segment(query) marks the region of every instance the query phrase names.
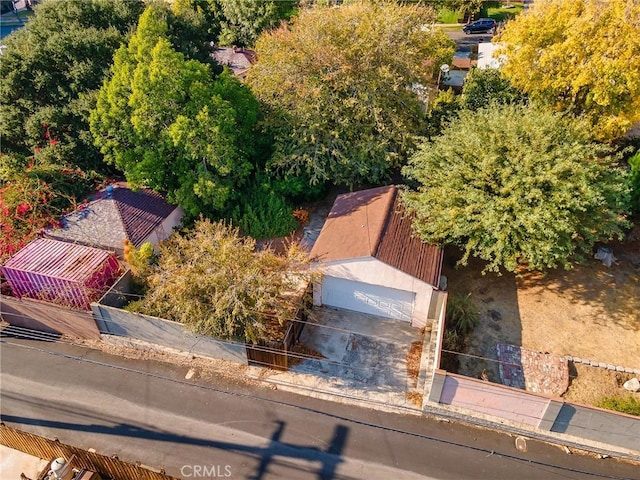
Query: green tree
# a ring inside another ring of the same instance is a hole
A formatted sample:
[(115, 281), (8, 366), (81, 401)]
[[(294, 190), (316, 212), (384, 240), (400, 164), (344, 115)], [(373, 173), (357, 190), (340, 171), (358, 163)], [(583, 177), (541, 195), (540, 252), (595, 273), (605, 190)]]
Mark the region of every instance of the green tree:
[(613, 0), (603, 1), (581, 0), (537, 0), (528, 13), (508, 22), (499, 39), (504, 46), (507, 61), (502, 70), (515, 86), (536, 100), (540, 100), (556, 111), (566, 111), (589, 118), (594, 138), (606, 141), (622, 137), (634, 123), (640, 120), (640, 10), (640, 3), (635, 0)]
[(480, 11), (482, 7), (485, 0), (444, 0), (443, 3), (448, 9), (462, 13), (465, 19), (471, 20), (476, 13)]
[(289, 19), (294, 12), (298, 1), (292, 0), (217, 0), (219, 6), (221, 26), (221, 33), (217, 43), (224, 45), (252, 46), (262, 31), (276, 27), (284, 19)]
[(427, 138), (431, 139), (441, 134), (446, 124), (457, 117), (457, 113), (461, 107), (461, 103), (458, 96), (451, 90), (439, 90), (436, 98), (429, 104), (429, 108), (427, 116), (427, 123), (425, 133)]
[(526, 97), (520, 91), (513, 87), (508, 79), (498, 69), (490, 68), (481, 69), (473, 68), (466, 77), (460, 99), (461, 106), (464, 108), (474, 110), (485, 107), (490, 104), (495, 104), (497, 105), (524, 102)]
[(34, 156), (27, 158), (11, 155), (1, 155), (0, 160), (0, 264), (7, 257), (15, 253), (32, 240), (41, 229), (57, 224), (61, 216), (77, 206), (77, 201), (97, 187), (99, 180), (95, 175), (88, 174), (78, 168), (63, 164), (56, 152), (61, 147), (54, 145), (37, 151)]
[(421, 185), (417, 191), (405, 192), (403, 198), (416, 214), (415, 231), (424, 241), (459, 245), (465, 253), (460, 263), (465, 264), (471, 255), (487, 260), (486, 270), (498, 271), (501, 266), (512, 272), (522, 267), (532, 270), (541, 270), (561, 265), (569, 269), (571, 259), (580, 259), (585, 252), (588, 257), (595, 242), (622, 236), (624, 227), (628, 225), (624, 215), (628, 204), (628, 189), (624, 170), (619, 167), (608, 146), (589, 142), (587, 130), (573, 120), (529, 106), (505, 105), (499, 109), (491, 108), (474, 111), (464, 110), (459, 112), (459, 118), (451, 122), (442, 135), (430, 143), (423, 143), (403, 172)]
[(378, 182), (385, 178), (391, 168), (401, 165), (414, 144), (413, 136), (423, 130), (425, 119), (420, 98), (408, 87), (414, 83), (429, 84), (435, 77), (435, 72), (442, 63), (450, 61), (454, 46), (445, 34), (426, 28), (435, 18), (434, 10), (418, 5), (400, 5), (389, 3), (354, 2), (335, 8), (316, 7), (304, 10), (288, 24), (261, 36), (256, 45), (259, 61), (249, 70), (247, 80), (252, 89), (268, 108), (265, 124), (276, 140), (270, 167), (292, 174), (307, 174), (312, 182), (328, 181), (353, 185), (360, 182)]
[(194, 218), (199, 214), (219, 215), (227, 209), (237, 187), (242, 184), (251, 171), (252, 138), (251, 130), (257, 119), (258, 105), (249, 91), (227, 72), (214, 80), (208, 66), (195, 60), (186, 60), (182, 54), (173, 50), (167, 36), (168, 29), (163, 10), (150, 5), (141, 17), (137, 30), (128, 43), (116, 52), (110, 80), (105, 82), (98, 96), (97, 105), (90, 118), (91, 130), (107, 161), (123, 171), (132, 185), (144, 185), (168, 194), (168, 199), (181, 205)]
[(640, 213), (640, 150), (633, 155), (628, 159), (631, 175), (630, 181), (632, 190), (631, 199), (632, 208), (636, 213)]
[(129, 306), (133, 310), (183, 323), (198, 333), (221, 338), (246, 340), (253, 342), (272, 339), (282, 333), (280, 327), (288, 320), (293, 318), (297, 309), (302, 307), (302, 299), (294, 293), (299, 292), (301, 283), (310, 280), (309, 268), (300, 268), (307, 263), (307, 256), (298, 249), (291, 249), (286, 256), (279, 256), (269, 250), (255, 251), (255, 241), (248, 237), (241, 237), (237, 230), (220, 223), (203, 220), (197, 222), (192, 232), (185, 235), (175, 234), (167, 241), (161, 244), (158, 263), (148, 267), (148, 291), (139, 303)]
[(89, 0), (80, 2), (61, 0), (51, 0), (36, 6), (34, 15), (24, 27), (2, 40), (5, 44), (0, 63), (0, 104), (2, 151), (30, 155), (35, 147), (43, 147), (53, 141), (58, 143), (62, 162), (85, 168), (99, 168), (101, 157), (93, 144), (88, 125), (88, 114), (95, 100), (95, 92), (100, 86), (115, 51), (123, 41), (127, 33), (135, 24), (143, 8), (142, 3), (123, 0)]

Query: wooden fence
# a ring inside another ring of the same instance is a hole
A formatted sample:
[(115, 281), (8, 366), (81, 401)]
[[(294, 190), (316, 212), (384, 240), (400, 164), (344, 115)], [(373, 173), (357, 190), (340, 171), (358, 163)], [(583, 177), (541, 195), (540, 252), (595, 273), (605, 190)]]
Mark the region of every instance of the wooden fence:
[(150, 470), (142, 466), (125, 462), (113, 457), (107, 456), (62, 443), (4, 425), (0, 423), (0, 444), (42, 459), (51, 460), (61, 457), (69, 460), (74, 457), (71, 463), (73, 468), (97, 472), (104, 476), (117, 480), (178, 480), (178, 478)]
[(307, 320), (307, 315), (304, 309), (299, 309), (294, 320), (290, 320), (285, 335), (281, 341), (271, 341), (267, 342), (263, 341), (256, 344), (246, 344), (246, 351), (248, 363), (253, 365), (280, 370), (287, 370), (292, 364), (291, 352), (298, 341)]

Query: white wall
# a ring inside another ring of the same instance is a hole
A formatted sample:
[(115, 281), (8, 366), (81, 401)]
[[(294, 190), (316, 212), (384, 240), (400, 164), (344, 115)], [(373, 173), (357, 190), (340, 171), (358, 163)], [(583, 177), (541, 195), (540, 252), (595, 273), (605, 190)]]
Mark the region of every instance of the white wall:
[(91, 303), (93, 316), (101, 334), (129, 338), (193, 354), (239, 363), (244, 365), (248, 364), (245, 344), (241, 342), (224, 340), (205, 335), (200, 335), (192, 332), (184, 325), (180, 323), (155, 317), (139, 314), (97, 303)]
[[(432, 293), (435, 288), (429, 284), (384, 263), (372, 257), (365, 257), (357, 259), (343, 260), (316, 264), (323, 275), (341, 278), (403, 290), (415, 292), (416, 296), (413, 314), (412, 325), (418, 327), (424, 326), (427, 322)], [(321, 285), (314, 285), (314, 305), (321, 305)]]
[[(160, 242), (167, 239), (173, 231), (173, 229), (179, 226), (184, 213), (182, 208), (178, 206), (162, 223), (160, 228), (161, 236), (158, 235), (157, 229), (150, 234), (145, 241), (152, 243), (156, 248)], [(157, 248), (154, 249), (157, 254)]]

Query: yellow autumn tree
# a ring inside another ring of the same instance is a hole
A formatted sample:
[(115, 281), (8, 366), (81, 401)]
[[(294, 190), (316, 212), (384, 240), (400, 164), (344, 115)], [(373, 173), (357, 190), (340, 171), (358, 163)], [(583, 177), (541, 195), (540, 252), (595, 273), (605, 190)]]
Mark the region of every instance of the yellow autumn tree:
[(404, 4), (361, 0), (346, 3), (338, 8), (318, 6), (301, 10), (298, 16), (278, 29), (262, 34), (256, 44), (258, 62), (247, 73), (247, 82), (254, 93), (267, 108), (263, 125), (269, 129), (275, 140), (274, 152), (269, 167), (294, 175), (304, 173), (315, 182), (330, 182), (351, 185), (384, 181), (392, 168), (402, 165), (415, 145), (415, 137), (424, 132), (425, 120), (421, 99), (410, 86), (414, 84), (427, 85), (435, 81), (440, 65), (451, 62), (455, 44), (442, 31), (430, 28), (436, 17), (434, 10), (421, 4)]
[(640, 120), (640, 3), (636, 0), (536, 0), (530, 10), (507, 24), (498, 39), (503, 45), (503, 52), (508, 59), (502, 70), (515, 86), (558, 111), (566, 111), (576, 115), (584, 115), (592, 125), (594, 138), (604, 141), (610, 141), (623, 136), (634, 123)]

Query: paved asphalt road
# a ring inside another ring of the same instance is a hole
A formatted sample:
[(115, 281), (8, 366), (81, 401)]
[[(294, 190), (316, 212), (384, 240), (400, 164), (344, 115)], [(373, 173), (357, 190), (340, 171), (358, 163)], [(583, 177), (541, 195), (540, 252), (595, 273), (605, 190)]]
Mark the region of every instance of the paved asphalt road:
[(275, 479), (353, 478), (372, 479), (546, 479), (640, 478), (640, 467), (612, 459), (597, 459), (589, 456), (567, 455), (559, 448), (528, 440), (526, 454), (515, 450), (513, 437), (497, 433), (410, 415), (392, 414), (308, 398), (223, 378), (196, 378), (184, 380), (189, 367), (125, 359), (82, 347), (59, 343), (31, 341), (4, 336), (0, 344), (0, 413), (5, 424), (85, 448), (94, 448), (102, 454), (116, 454), (123, 460), (164, 468), (170, 474), (182, 478), (234, 478)]
[(452, 40), (456, 42), (457, 47), (457, 51), (464, 52), (470, 52), (474, 44), (491, 42), (493, 35), (489, 33), (475, 34), (466, 34), (462, 31), (462, 27), (454, 30), (445, 30), (445, 32)]

